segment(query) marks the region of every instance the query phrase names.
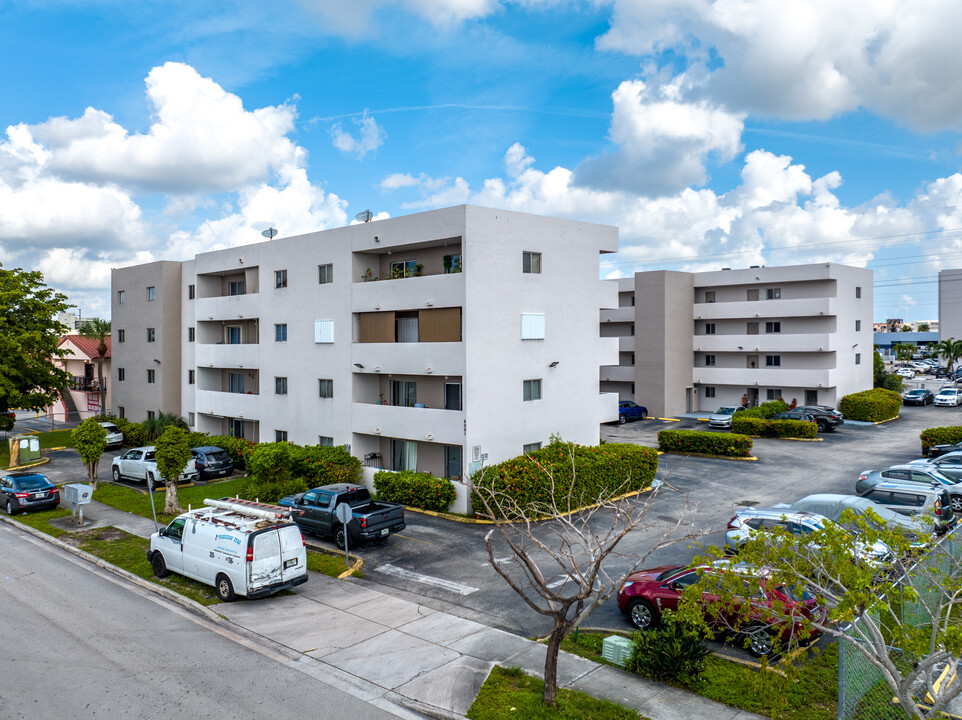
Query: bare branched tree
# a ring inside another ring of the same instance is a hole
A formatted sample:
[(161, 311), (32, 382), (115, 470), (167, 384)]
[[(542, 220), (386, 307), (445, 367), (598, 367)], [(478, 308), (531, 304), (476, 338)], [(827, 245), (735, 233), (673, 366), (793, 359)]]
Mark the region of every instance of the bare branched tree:
[[(678, 533), (688, 518), (688, 503), (686, 495), (684, 509), (667, 529), (657, 531), (648, 551), (642, 557), (617, 554), (618, 545), (629, 532), (652, 528), (652, 523), (646, 522), (647, 513), (661, 493), (679, 491), (664, 483), (644, 496), (620, 497), (626, 490), (607, 493), (600, 497), (584, 498), (570, 491), (558, 500), (553, 476), (545, 469), (550, 486), (547, 500), (521, 505), (507, 493), (483, 482), (475, 484), (475, 492), (484, 507), (484, 514), (495, 526), (484, 537), (491, 566), (533, 610), (551, 619), (553, 626), (547, 638), (543, 703), (553, 707), (556, 701), (558, 656), (563, 638), (609, 598), (628, 574), (640, 568), (652, 553), (669, 545), (695, 537), (690, 531)], [(515, 557), (508, 561), (496, 558), (493, 538), (497, 533)], [(552, 581), (559, 572), (567, 578), (563, 582)]]

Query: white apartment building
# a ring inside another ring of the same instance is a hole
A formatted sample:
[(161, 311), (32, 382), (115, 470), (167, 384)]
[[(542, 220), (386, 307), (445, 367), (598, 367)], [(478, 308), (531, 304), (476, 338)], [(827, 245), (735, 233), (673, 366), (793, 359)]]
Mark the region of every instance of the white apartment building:
[(657, 271), (637, 273), (634, 277), (617, 280), (619, 299), (617, 309), (601, 311), (601, 336), (619, 339), (619, 364), (601, 369), (601, 390), (647, 406), (650, 414), (671, 416), (689, 412), (710, 411), (722, 405), (741, 404), (746, 395), (751, 405), (782, 397), (787, 403), (835, 405), (845, 395), (872, 388), (873, 381), (873, 271), (831, 263), (784, 267), (756, 267), (696, 273)]
[(954, 339), (962, 339), (962, 285), (962, 269), (949, 269), (938, 272), (938, 327), (929, 329), (938, 331), (939, 340)]
[[(617, 228), (470, 206), (461, 206), (200, 254), (184, 263), (153, 263), (112, 272), (114, 410), (135, 421), (158, 409), (181, 413), (196, 430), (258, 440), (347, 446), (366, 466), (424, 471), (462, 481), (479, 467), (510, 458), (543, 444), (555, 433), (581, 444), (598, 444), (600, 423), (617, 419), (617, 395), (598, 393), (599, 366), (617, 362), (617, 340), (599, 337), (598, 309), (616, 305), (616, 287), (599, 279), (599, 254), (617, 251)], [(466, 494), (462, 484), (455, 510), (466, 511)]]

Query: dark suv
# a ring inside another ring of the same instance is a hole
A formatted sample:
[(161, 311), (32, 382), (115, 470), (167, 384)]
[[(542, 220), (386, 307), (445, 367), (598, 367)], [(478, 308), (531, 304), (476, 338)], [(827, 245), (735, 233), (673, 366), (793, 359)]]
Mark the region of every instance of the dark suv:
[(803, 407), (776, 414), (773, 418), (775, 420), (792, 420), (813, 422), (817, 424), (819, 432), (830, 432), (835, 430), (839, 423), (838, 418), (830, 412), (813, 406)]
[(191, 449), (192, 456), (195, 461), (200, 480), (209, 480), (214, 478), (227, 477), (233, 473), (234, 467), (231, 457), (227, 451), (215, 446), (204, 446)]

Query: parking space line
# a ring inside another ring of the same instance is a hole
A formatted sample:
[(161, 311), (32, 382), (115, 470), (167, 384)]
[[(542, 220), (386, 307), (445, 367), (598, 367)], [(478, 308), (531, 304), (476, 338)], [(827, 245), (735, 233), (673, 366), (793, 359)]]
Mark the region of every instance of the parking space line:
[(463, 585), (450, 581), (426, 575), (394, 566), (390, 564), (386, 564), (375, 568), (375, 572), (379, 572), (403, 579), (429, 585), (450, 591), (458, 594), (464, 596), (477, 592), (479, 588)]

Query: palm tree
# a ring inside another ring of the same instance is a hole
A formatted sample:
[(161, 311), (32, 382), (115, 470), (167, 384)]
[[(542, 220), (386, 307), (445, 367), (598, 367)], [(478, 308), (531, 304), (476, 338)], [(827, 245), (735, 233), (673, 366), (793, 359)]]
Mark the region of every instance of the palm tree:
[(100, 399), (100, 413), (103, 414), (106, 410), (105, 405), (106, 387), (103, 372), (103, 365), (108, 350), (107, 341), (111, 333), (111, 325), (109, 321), (98, 319), (94, 319), (84, 322), (79, 331), (81, 337), (98, 341), (96, 358)]
[(916, 349), (916, 345), (909, 343), (897, 343), (893, 348), (894, 351), (898, 360), (904, 362), (911, 359)]
[(952, 337), (938, 342), (935, 346), (935, 350), (940, 357), (945, 359), (947, 370), (950, 374), (953, 366), (958, 357), (962, 357), (962, 340), (956, 340)]

